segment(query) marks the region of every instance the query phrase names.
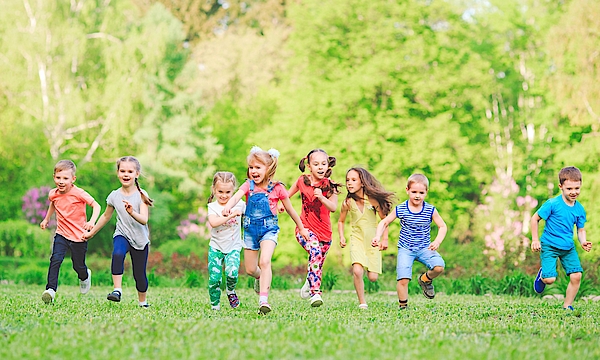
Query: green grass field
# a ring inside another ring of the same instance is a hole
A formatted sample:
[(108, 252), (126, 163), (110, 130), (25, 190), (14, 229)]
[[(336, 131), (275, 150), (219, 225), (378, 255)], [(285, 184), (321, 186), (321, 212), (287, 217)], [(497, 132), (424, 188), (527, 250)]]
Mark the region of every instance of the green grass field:
[(124, 300), (120, 303), (111, 303), (105, 299), (110, 287), (93, 287), (88, 295), (82, 296), (75, 286), (61, 286), (54, 305), (46, 305), (41, 300), (42, 286), (14, 285), (0, 285), (0, 358), (5, 359), (190, 359), (376, 359), (422, 358), (455, 359), (600, 359), (600, 348), (597, 344), (600, 335), (598, 303), (580, 301), (575, 303), (576, 312), (564, 312), (558, 300), (498, 296), (439, 295), (434, 301), (420, 296), (411, 296), (411, 308), (407, 311), (398, 311), (396, 297), (386, 293), (368, 294), (369, 310), (359, 310), (354, 293), (324, 293), (325, 306), (311, 309), (307, 302), (300, 299), (297, 291), (273, 291), (270, 298), (274, 311), (266, 316), (257, 316), (256, 296), (249, 288), (238, 291), (242, 304), (237, 310), (230, 309), (224, 295), (221, 312), (210, 311), (207, 292), (203, 289), (151, 288), (148, 297), (153, 307), (146, 309), (138, 308), (134, 287), (124, 288)]

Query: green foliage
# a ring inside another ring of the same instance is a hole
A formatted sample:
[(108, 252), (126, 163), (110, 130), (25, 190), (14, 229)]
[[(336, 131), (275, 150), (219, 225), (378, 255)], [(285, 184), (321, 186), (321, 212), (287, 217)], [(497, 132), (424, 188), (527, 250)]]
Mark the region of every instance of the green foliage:
[(0, 256), (29, 257), (42, 257), (50, 254), (51, 242), (50, 232), (42, 230), (37, 226), (31, 224), (24, 220), (9, 220), (0, 223)]
[(321, 286), (322, 290), (331, 291), (335, 286), (338, 281), (338, 279), (340, 275), (332, 271), (328, 271), (323, 273), (322, 281)]

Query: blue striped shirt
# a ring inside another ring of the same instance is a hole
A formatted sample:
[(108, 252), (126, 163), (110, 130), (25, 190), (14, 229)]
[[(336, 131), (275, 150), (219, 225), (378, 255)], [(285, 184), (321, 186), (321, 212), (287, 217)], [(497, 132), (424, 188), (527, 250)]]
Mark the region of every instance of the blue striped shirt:
[(422, 249), (428, 247), (431, 241), (430, 237), (431, 231), (432, 216), (435, 210), (434, 206), (426, 202), (423, 202), (423, 209), (418, 213), (411, 212), (408, 206), (408, 201), (406, 201), (396, 206), (396, 217), (400, 219), (401, 229), (399, 235), (398, 247), (413, 251), (417, 251)]

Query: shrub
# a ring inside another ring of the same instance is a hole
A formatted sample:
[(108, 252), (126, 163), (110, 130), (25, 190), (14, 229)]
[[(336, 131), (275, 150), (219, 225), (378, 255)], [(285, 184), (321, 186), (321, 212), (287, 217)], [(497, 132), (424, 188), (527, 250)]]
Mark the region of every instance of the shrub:
[(49, 233), (41, 229), (37, 226), (30, 224), (24, 220), (9, 220), (4, 222), (0, 222), (0, 256), (29, 257), (41, 257), (49, 255), (51, 251), (51, 243)]
[(329, 272), (324, 273), (322, 280), (322, 289), (324, 290), (331, 291), (334, 287), (338, 280), (339, 275), (333, 272), (329, 271)]
[[(32, 224), (38, 225), (46, 216), (50, 203), (48, 196), (51, 189), (45, 186), (38, 188), (32, 188), (23, 196), (22, 201), (23, 201), (22, 208), (23, 213), (27, 221)], [(54, 218), (49, 221), (48, 226), (52, 228), (56, 227), (56, 222)]]

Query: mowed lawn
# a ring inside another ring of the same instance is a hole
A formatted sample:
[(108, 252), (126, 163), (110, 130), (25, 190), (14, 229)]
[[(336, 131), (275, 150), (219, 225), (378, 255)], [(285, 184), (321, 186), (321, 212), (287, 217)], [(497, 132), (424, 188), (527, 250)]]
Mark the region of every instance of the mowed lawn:
[(221, 312), (210, 311), (206, 289), (150, 288), (149, 294), (150, 309), (138, 308), (134, 287), (124, 288), (124, 300), (120, 303), (110, 303), (105, 297), (111, 287), (93, 287), (88, 295), (82, 296), (75, 286), (61, 286), (54, 305), (45, 305), (39, 297), (44, 289), (40, 286), (0, 285), (0, 359), (192, 359), (401, 359), (600, 359), (600, 318), (599, 303), (578, 301), (575, 312), (563, 312), (560, 301), (517, 297), (440, 295), (431, 301), (419, 296), (411, 296), (411, 308), (407, 311), (398, 311), (396, 297), (386, 293), (368, 294), (369, 310), (359, 310), (354, 293), (324, 293), (325, 305), (319, 308), (312, 308), (298, 296), (298, 291), (273, 291), (270, 298), (274, 311), (266, 316), (257, 316), (257, 297), (250, 289), (239, 290), (242, 306), (231, 310), (224, 295)]

